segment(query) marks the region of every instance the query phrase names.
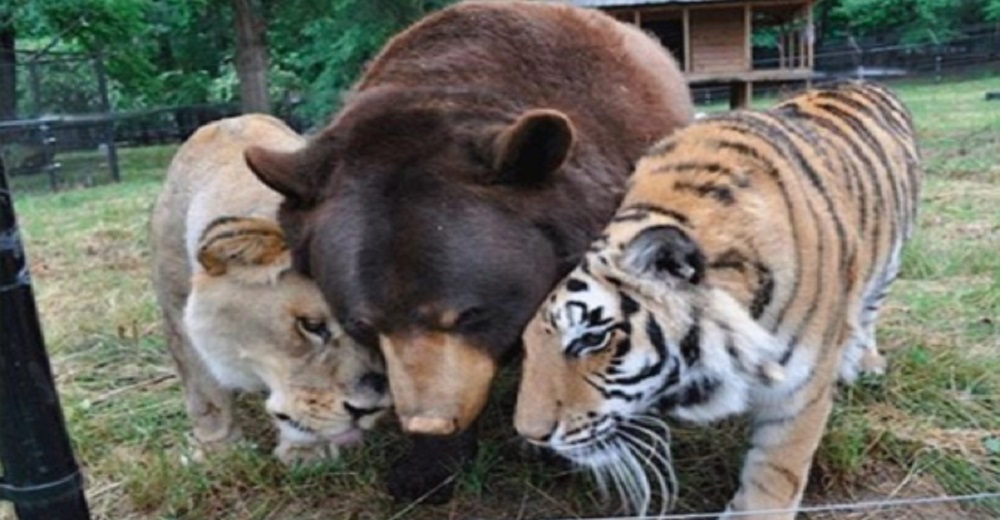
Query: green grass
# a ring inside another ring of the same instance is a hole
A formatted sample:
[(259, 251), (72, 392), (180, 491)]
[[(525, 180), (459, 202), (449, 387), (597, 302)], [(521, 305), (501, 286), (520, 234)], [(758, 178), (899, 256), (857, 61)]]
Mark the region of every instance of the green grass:
[[(507, 368), (484, 415), (483, 442), (478, 459), (459, 477), (457, 498), (448, 505), (432, 507), (393, 503), (382, 490), (382, 476), (405, 446), (394, 425), (388, 424), (340, 462), (286, 470), (268, 455), (274, 443), (256, 397), (243, 398), (241, 410), (249, 438), (233, 449), (201, 462), (191, 441), (181, 393), (164, 346), (149, 280), (148, 214), (174, 147), (121, 150), (123, 183), (53, 193), (41, 188), (17, 191), (16, 205), (29, 256), (45, 332), (75, 449), (87, 476), (88, 497), (95, 518), (126, 519), (513, 518), (538, 518), (621, 513), (616, 501), (603, 498), (588, 478), (526, 453), (510, 425), (517, 367)], [(1000, 84), (997, 77), (934, 84), (904, 83), (894, 84), (915, 115), (928, 172), (918, 233), (905, 254), (901, 279), (896, 283), (880, 323), (879, 341), (890, 360), (889, 374), (842, 390), (818, 456), (805, 503), (995, 491), (1000, 488), (1000, 253), (1000, 103), (983, 101), (983, 92)], [(736, 484), (743, 451), (742, 425), (737, 420), (711, 429), (675, 428), (674, 455), (682, 485), (679, 511), (703, 511), (721, 508)], [(923, 507), (921, 513), (942, 518), (994, 518), (1000, 515), (1000, 501), (968, 509)], [(900, 510), (877, 518), (914, 518), (916, 510)], [(11, 511), (0, 505), (0, 519)]]

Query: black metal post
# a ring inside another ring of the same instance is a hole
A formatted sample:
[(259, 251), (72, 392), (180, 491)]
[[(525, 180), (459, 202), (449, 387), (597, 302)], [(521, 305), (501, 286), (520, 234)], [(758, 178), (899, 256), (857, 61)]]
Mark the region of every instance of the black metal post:
[(89, 520), (89, 512), (83, 492), (82, 477), (75, 461), (55, 388), (38, 318), (27, 263), (18, 231), (12, 198), (2, 160), (0, 158), (0, 460), (4, 473), (0, 481), (0, 499), (14, 502), (15, 511), (21, 520)]

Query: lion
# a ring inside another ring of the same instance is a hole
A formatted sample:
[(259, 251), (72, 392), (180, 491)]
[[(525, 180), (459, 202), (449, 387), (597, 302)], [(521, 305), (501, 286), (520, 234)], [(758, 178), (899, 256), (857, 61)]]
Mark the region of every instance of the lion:
[(357, 344), (344, 333), (314, 282), (291, 269), (290, 253), (283, 234), (275, 219), (281, 197), (258, 181), (243, 162), (243, 149), (255, 143), (292, 150), (304, 145), (301, 137), (278, 120), (266, 115), (247, 115), (222, 120), (202, 127), (184, 143), (173, 158), (152, 215), (153, 281), (163, 320), (168, 347), (183, 386), (195, 439), (211, 451), (240, 439), (241, 433), (233, 418), (233, 399), (235, 391), (267, 391), (266, 409), (280, 432), (274, 455), (286, 465), (338, 456), (340, 447), (361, 441), (361, 430), (370, 429), (391, 404), (384, 367), (378, 354)]

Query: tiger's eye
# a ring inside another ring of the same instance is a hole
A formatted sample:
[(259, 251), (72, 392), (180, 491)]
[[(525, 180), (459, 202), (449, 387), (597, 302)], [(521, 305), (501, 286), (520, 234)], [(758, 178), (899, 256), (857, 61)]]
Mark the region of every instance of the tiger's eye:
[(603, 344), (607, 337), (609, 333), (606, 332), (602, 333), (587, 333), (582, 336), (580, 340), (583, 345), (587, 347), (597, 347)]

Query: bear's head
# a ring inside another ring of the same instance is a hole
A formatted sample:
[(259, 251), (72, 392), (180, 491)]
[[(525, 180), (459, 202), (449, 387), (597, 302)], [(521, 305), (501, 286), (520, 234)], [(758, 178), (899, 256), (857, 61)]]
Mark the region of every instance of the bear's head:
[(454, 91), (447, 95), (381, 86), (358, 93), (332, 123), (298, 152), (280, 152), (257, 147), (246, 150), (247, 163), (263, 182), (286, 196), (279, 217), (294, 248), (297, 267), (316, 279), (346, 329), (357, 340), (380, 348), (385, 357), (397, 413), (406, 432), (447, 435), (464, 429), (480, 414), (500, 358), (515, 345), (525, 324), (557, 279), (569, 268), (599, 225), (594, 213), (611, 213), (617, 200), (615, 190), (593, 188), (579, 171), (577, 133), (568, 115), (557, 110), (513, 107), (500, 98), (463, 99), (483, 94)]

